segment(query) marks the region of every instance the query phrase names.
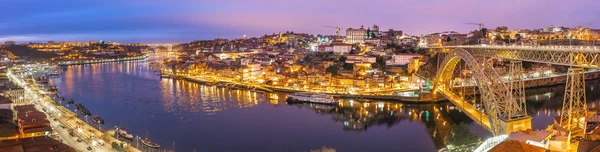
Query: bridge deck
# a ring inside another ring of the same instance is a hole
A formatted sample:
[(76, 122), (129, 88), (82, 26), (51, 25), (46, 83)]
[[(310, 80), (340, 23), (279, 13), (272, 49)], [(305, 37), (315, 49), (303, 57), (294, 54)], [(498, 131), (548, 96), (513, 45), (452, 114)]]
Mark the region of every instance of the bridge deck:
[(560, 45), (546, 46), (542, 46), (536, 45), (538, 46), (522, 45), (484, 45), (486, 46), (478, 45), (458, 45), (454, 46), (448, 46), (424, 47), (427, 48), (439, 49), (448, 48), (462, 48), (483, 49), (500, 49), (521, 50), (526, 50), (547, 51), (568, 52), (587, 52), (596, 53), (600, 52), (600, 47), (596, 46), (570, 46)]
[(476, 108), (472, 106), (472, 105), (468, 103), (460, 97), (455, 94), (443, 89), (438, 89), (439, 92), (460, 109), (472, 119), (486, 129), (490, 131), (491, 131), (490, 121), (489, 121), (488, 117)]

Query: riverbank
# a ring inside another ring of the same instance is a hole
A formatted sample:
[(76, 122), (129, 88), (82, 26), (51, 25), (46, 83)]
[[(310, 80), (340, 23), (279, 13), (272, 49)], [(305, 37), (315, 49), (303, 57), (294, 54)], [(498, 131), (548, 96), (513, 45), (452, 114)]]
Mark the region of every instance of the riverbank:
[[(448, 100), (442, 96), (436, 96), (431, 93), (421, 93), (423, 92), (415, 93), (420, 89), (412, 89), (408, 88), (406, 89), (398, 89), (393, 92), (400, 92), (413, 93), (410, 95), (385, 95), (363, 94), (332, 93), (324, 93), (336, 96), (342, 98), (368, 99), (375, 100), (381, 100), (401, 102), (412, 103), (435, 103)], [(210, 81), (194, 78), (187, 76), (180, 76), (176, 77), (184, 80), (201, 84), (206, 85), (214, 85), (218, 83), (225, 84), (234, 85), (244, 89), (253, 89), (271, 92), (276, 91), (274, 92), (290, 93), (305, 92), (307, 91), (287, 88), (264, 85), (258, 85), (250, 84), (238, 83), (223, 81)], [(553, 86), (557, 85), (564, 84), (566, 80), (566, 74), (561, 74), (548, 77), (525, 80), (524, 85), (525, 89)], [(585, 76), (586, 80), (591, 80), (600, 78), (600, 71), (586, 71)], [(162, 78), (173, 78), (173, 76), (167, 76), (161, 75)]]
[[(410, 103), (435, 103), (446, 99), (441, 96), (434, 96), (430, 93), (412, 93), (420, 89), (409, 88), (399, 89), (393, 91), (396, 92), (407, 92), (413, 94), (404, 96), (400, 95), (374, 95), (373, 93), (369, 94), (358, 94), (336, 93), (332, 93), (318, 92), (326, 94), (333, 95), (340, 98), (368, 99), (373, 100), (380, 100), (401, 102)], [(302, 92), (306, 92), (308, 91), (273, 86), (238, 83), (223, 81), (210, 81), (194, 78), (187, 76), (179, 76), (180, 79), (204, 85), (213, 85), (217, 84), (230, 85), (234, 85), (240, 88), (245, 89), (252, 89), (265, 91), (270, 92), (295, 93)], [(161, 75), (162, 78), (174, 78), (171, 76), (167, 76)]]
[(80, 65), (88, 64), (103, 63), (113, 62), (128, 61), (140, 60), (147, 59), (148, 57), (148, 55), (140, 55), (142, 56), (128, 57), (112, 59), (103, 59), (91, 60), (73, 61), (66, 61), (58, 62), (58, 65), (61, 66)]
[[(30, 103), (39, 108), (43, 109), (45, 108), (50, 110), (41, 110), (50, 118), (54, 118), (48, 120), (53, 128), (68, 145), (80, 151), (85, 151), (86, 147), (90, 147), (94, 150), (101, 151), (114, 151), (112, 144), (120, 145), (125, 142), (113, 138), (112, 135), (107, 134), (98, 129), (79, 118), (78, 114), (61, 105), (56, 103), (51, 97), (45, 94), (41, 94), (42, 90), (37, 84), (29, 82), (14, 75), (9, 71), (7, 75), (11, 80), (26, 90), (24, 93)], [(130, 152), (134, 152), (141, 151), (131, 146), (127, 146), (123, 149)], [(97, 144), (98, 140), (96, 139), (102, 139), (107, 144), (103, 145)], [(69, 132), (77, 129), (76, 135), (70, 135)], [(81, 139), (81, 141), (76, 141), (76, 139)]]

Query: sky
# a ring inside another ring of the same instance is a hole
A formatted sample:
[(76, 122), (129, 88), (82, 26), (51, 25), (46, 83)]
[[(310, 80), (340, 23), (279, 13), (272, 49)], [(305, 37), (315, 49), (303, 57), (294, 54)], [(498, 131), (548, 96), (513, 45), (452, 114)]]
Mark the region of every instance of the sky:
[(408, 34), (415, 35), (446, 31), (466, 32), (478, 29), (478, 25), (470, 25), (465, 23), (482, 23), (488, 28), (494, 28), (498, 26), (507, 26), (511, 29), (529, 29), (556, 26), (574, 27), (580, 25), (585, 27), (600, 28), (600, 7), (600, 1), (596, 0), (0, 0), (0, 41), (34, 42), (55, 41), (81, 41), (96, 40), (143, 43), (183, 43), (195, 40), (205, 40), (219, 38), (235, 39), (243, 36), (254, 37), (280, 32), (293, 31), (297, 33), (326, 34), (331, 35), (335, 34), (335, 30), (322, 25), (359, 28), (362, 24), (369, 28), (376, 23), (383, 30), (392, 29), (401, 30)]

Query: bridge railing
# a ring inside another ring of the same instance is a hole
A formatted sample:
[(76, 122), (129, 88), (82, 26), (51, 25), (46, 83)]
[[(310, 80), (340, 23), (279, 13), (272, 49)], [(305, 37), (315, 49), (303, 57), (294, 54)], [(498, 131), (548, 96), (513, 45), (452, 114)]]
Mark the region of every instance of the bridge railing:
[(481, 144), (478, 148), (473, 151), (476, 152), (486, 152), (490, 150), (492, 148), (506, 140), (508, 137), (508, 135), (500, 135), (488, 139)]
[(513, 49), (534, 50), (543, 50), (562, 51), (566, 51), (587, 52), (600, 52), (600, 47), (596, 46), (584, 46), (562, 45), (510, 45), (458, 45), (457, 46), (453, 46), (431, 47), (425, 47), (428, 48), (471, 48), (492, 49)]

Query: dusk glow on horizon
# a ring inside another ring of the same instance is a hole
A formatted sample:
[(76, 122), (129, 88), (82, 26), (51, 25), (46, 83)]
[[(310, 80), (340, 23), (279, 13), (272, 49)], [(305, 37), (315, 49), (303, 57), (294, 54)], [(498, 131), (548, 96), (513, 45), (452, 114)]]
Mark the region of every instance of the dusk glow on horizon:
[(515, 0), (493, 1), (459, 0), (446, 1), (442, 0), (425, 1), (415, 0), (394, 1), (390, 0), (365, 1), (351, 0), (330, 0), (326, 1), (316, 0), (291, 1), (283, 0), (278, 1), (270, 0), (185, 0), (173, 2), (146, 0), (117, 1), (113, 0), (99, 1), (65, 0), (61, 1), (45, 1), (23, 0), (13, 1), (3, 0), (0, 12), (0, 41), (35, 42), (52, 40), (57, 41), (77, 41), (98, 40), (149, 43), (180, 43), (198, 40), (220, 38), (240, 38), (244, 35), (251, 37), (280, 32), (291, 31), (302, 33), (334, 35), (335, 31), (322, 25), (358, 28), (362, 25), (369, 27), (377, 23), (382, 30), (393, 29), (403, 30), (407, 34), (415, 35), (454, 30), (463, 33), (477, 29), (477, 26), (464, 23), (483, 23), (489, 28), (500, 26), (507, 26), (512, 29), (537, 28), (556, 26), (574, 27), (579, 26), (597, 28), (600, 24), (600, 19), (594, 16), (600, 13), (600, 9), (595, 8), (600, 2), (591, 0), (564, 1), (556, 0), (537, 0), (527, 1)]

